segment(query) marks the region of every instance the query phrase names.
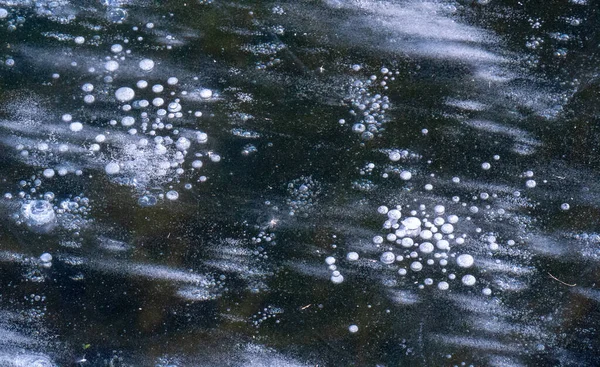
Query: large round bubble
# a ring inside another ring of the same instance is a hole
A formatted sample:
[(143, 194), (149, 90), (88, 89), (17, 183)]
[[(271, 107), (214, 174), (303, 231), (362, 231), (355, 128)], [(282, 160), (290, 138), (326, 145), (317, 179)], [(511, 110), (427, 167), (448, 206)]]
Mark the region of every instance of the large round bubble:
[(56, 224), (56, 215), (52, 204), (46, 200), (31, 200), (22, 204), (21, 209), (21, 216), (26, 224), (33, 230), (39, 232), (48, 232), (52, 230)]

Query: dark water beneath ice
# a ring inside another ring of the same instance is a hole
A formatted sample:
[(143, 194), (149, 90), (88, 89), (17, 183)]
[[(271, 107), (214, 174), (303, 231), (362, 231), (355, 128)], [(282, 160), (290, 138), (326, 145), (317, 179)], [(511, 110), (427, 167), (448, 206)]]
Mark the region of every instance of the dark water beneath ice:
[(597, 285), (600, 266), (599, 195), (599, 5), (596, 1), (260, 1), (0, 1), (0, 216), (0, 366), (600, 366), (598, 336), (600, 291)]

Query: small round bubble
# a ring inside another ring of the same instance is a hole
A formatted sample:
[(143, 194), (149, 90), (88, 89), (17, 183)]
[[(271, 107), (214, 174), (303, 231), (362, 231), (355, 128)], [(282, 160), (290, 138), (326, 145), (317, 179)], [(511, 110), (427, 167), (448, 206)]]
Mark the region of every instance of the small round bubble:
[(54, 169), (48, 168), (43, 171), (43, 176), (47, 178), (51, 178), (54, 177), (55, 173)]
[(359, 258), (359, 254), (356, 252), (349, 252), (346, 256), (347, 260), (352, 261), (357, 261)]
[(82, 130), (83, 128), (83, 124), (80, 122), (72, 122), (69, 126), (70, 130), (73, 132), (78, 132)]
[(400, 178), (405, 181), (407, 181), (411, 179), (412, 177), (412, 173), (408, 171), (402, 171), (400, 174)]
[(425, 242), (419, 245), (419, 249), (422, 253), (427, 254), (428, 254), (434, 251), (434, 246), (432, 243), (428, 242)]
[(384, 252), (380, 257), (380, 261), (385, 264), (392, 264), (395, 260), (396, 257), (395, 256), (392, 252)]
[(123, 117), (121, 121), (122, 126), (128, 127), (133, 125), (135, 124), (135, 120), (134, 118), (130, 116), (125, 116), (127, 117)]
[(166, 195), (165, 195), (168, 200), (177, 200), (179, 196), (178, 192), (173, 190), (166, 192)]
[(105, 172), (110, 175), (113, 175), (119, 173), (120, 169), (120, 167), (118, 163), (116, 162), (109, 162), (105, 167)]
[(182, 150), (187, 150), (191, 145), (191, 144), (190, 140), (184, 137), (180, 137), (177, 141), (176, 144), (177, 149)]
[(421, 220), (415, 217), (409, 217), (402, 221), (402, 223), (407, 229), (411, 230), (415, 230), (420, 228), (421, 226)]
[(422, 263), (415, 261), (410, 264), (411, 271), (412, 270), (416, 272), (420, 271), (424, 268), (423, 267)]
[(208, 89), (201, 89), (199, 93), (200, 97), (204, 99), (208, 99), (212, 97), (213, 93), (212, 90)]
[(115, 96), (118, 101), (123, 102), (131, 101), (135, 96), (135, 94), (134, 90), (128, 87), (121, 87), (115, 91)]
[(340, 274), (338, 275), (332, 275), (330, 278), (331, 281), (335, 284), (339, 284), (343, 282), (344, 281), (344, 277)]
[(144, 71), (149, 71), (153, 69), (155, 65), (154, 61), (150, 59), (144, 59), (139, 62), (139, 68), (143, 70)]
[(111, 47), (111, 52), (116, 53), (118, 53), (122, 51), (123, 50), (123, 46), (119, 44), (113, 44)]
[(401, 213), (399, 210), (395, 209), (391, 210), (387, 213), (387, 215), (388, 217), (393, 220), (397, 220), (400, 219), (401, 215)]
[(40, 260), (45, 263), (51, 262), (52, 260), (52, 255), (48, 253), (44, 253), (40, 256)]
[(358, 124), (354, 124), (352, 128), (352, 131), (356, 133), (363, 133), (366, 129), (365, 125), (360, 123), (356, 123)]
[(105, 63), (104, 68), (108, 71), (112, 72), (116, 71), (119, 67), (119, 63), (117, 61), (113, 60), (110, 60)]
[(409, 248), (413, 246), (414, 244), (414, 242), (412, 238), (406, 237), (401, 240), (401, 245), (406, 248)]
[(466, 268), (471, 267), (474, 263), (474, 259), (471, 255), (467, 254), (460, 254), (456, 259), (457, 265), (461, 267)]
[(463, 276), (461, 281), (462, 281), (463, 284), (469, 286), (473, 286), (476, 282), (476, 278), (472, 275), (468, 274)]
[(446, 223), (442, 225), (441, 228), (442, 233), (446, 234), (450, 234), (453, 233), (454, 229), (454, 227), (453, 225), (449, 223)]
[(447, 240), (443, 240), (443, 239), (436, 242), (436, 247), (441, 250), (445, 251), (450, 249), (449, 243)]
[(428, 240), (432, 238), (433, 236), (433, 235), (432, 231), (428, 230), (424, 230), (420, 232), (419, 237), (420, 237), (425, 240)]
[(197, 132), (196, 135), (196, 139), (198, 143), (206, 143), (208, 140), (208, 136), (206, 133), (202, 132)]

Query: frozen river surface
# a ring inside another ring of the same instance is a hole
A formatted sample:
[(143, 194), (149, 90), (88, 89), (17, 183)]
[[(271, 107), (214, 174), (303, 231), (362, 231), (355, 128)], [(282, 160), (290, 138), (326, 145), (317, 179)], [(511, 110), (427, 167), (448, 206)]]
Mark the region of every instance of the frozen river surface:
[(484, 0), (330, 0), (300, 1), (0, 0), (0, 367), (99, 366), (254, 366), (600, 366), (600, 4), (593, 0), (536, 1)]

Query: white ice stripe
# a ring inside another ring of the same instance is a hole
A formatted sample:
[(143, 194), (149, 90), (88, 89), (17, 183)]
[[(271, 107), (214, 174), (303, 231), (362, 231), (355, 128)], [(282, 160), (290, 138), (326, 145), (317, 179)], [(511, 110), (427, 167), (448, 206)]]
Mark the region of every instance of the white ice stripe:
[(201, 284), (209, 282), (209, 277), (190, 271), (168, 267), (163, 265), (145, 264), (112, 259), (88, 259), (84, 261), (84, 265), (92, 269), (109, 273), (113, 273), (130, 276), (137, 276), (155, 280), (196, 284)]
[(445, 335), (432, 335), (430, 338), (440, 343), (458, 346), (459, 347), (467, 347), (487, 351), (494, 351), (515, 353), (524, 351), (522, 346), (511, 343), (506, 343), (496, 339), (480, 337), (481, 338), (447, 335)]
[(505, 273), (520, 276), (529, 275), (535, 272), (535, 268), (530, 266), (525, 266), (514, 264), (516, 263), (502, 261), (498, 262), (495, 260), (478, 258), (477, 261), (478, 266), (484, 269), (488, 272), (492, 272)]

